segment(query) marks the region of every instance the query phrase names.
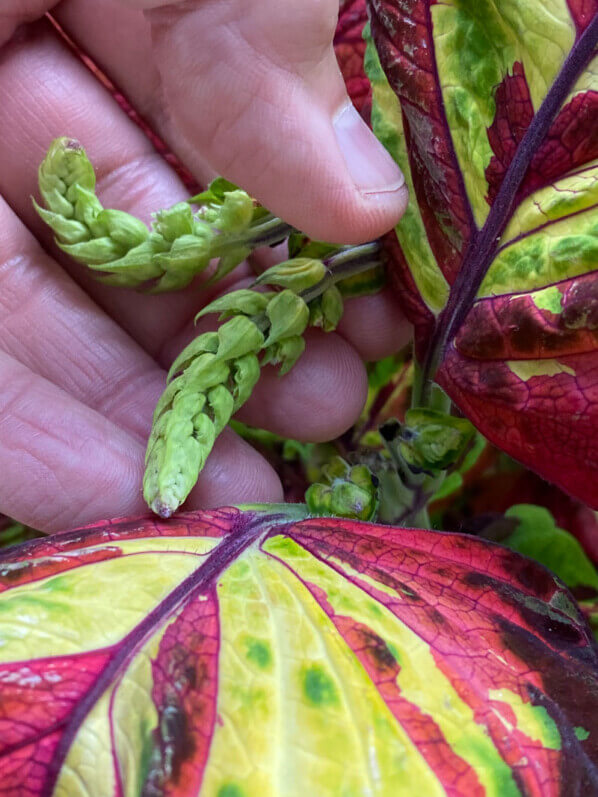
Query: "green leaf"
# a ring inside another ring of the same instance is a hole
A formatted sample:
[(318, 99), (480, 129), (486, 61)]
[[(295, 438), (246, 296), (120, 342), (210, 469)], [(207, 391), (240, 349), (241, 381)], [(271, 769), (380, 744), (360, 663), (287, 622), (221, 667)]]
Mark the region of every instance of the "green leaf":
[(515, 518), (519, 523), (514, 532), (503, 543), (513, 550), (534, 559), (550, 569), (571, 588), (588, 587), (598, 590), (598, 575), (596, 569), (590, 561), (576, 538), (564, 529), (557, 527), (551, 514), (546, 508), (525, 504), (512, 506), (504, 515), (508, 518)]
[(206, 190), (192, 197), (187, 201), (191, 204), (196, 204), (201, 205), (210, 203), (222, 205), (224, 202), (226, 192), (232, 192), (238, 190), (238, 186), (222, 177), (217, 177), (211, 182)]
[(208, 314), (215, 313), (220, 313), (222, 318), (228, 315), (237, 314), (241, 314), (249, 316), (257, 315), (265, 311), (269, 301), (273, 297), (274, 293), (261, 293), (254, 290), (246, 289), (242, 289), (224, 294), (209, 304), (196, 315), (195, 321)]

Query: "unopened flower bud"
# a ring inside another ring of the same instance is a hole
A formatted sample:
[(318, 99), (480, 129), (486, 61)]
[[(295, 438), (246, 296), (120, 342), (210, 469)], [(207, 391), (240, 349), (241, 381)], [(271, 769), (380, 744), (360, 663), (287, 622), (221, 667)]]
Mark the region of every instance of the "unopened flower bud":
[(405, 461), (413, 470), (432, 471), (445, 470), (457, 461), (474, 434), (474, 429), (468, 420), (447, 415), (436, 410), (415, 408), (406, 413), (405, 421), (400, 430), (400, 451)]
[(241, 190), (225, 192), (224, 197), (224, 201), (217, 218), (215, 219), (214, 224), (217, 228), (225, 232), (233, 232), (240, 233), (248, 228), (252, 220), (254, 209), (254, 204), (252, 198), (245, 192)]
[(309, 318), (309, 310), (307, 304), (291, 290), (285, 290), (271, 298), (266, 309), (266, 314), (271, 324), (269, 336), (264, 345), (269, 346), (281, 339), (304, 334)]
[(336, 457), (322, 470), (331, 485), (313, 484), (306, 492), (306, 502), (311, 513), (315, 515), (328, 515), (365, 520), (372, 520), (376, 515), (379, 503), (378, 488), (378, 480), (365, 465), (351, 467), (339, 457)]
[(309, 258), (295, 258), (281, 263), (270, 268), (257, 278), (256, 284), (263, 284), (274, 285), (290, 289), (297, 293), (312, 287), (321, 281), (326, 275), (327, 271), (324, 263), (320, 260)]

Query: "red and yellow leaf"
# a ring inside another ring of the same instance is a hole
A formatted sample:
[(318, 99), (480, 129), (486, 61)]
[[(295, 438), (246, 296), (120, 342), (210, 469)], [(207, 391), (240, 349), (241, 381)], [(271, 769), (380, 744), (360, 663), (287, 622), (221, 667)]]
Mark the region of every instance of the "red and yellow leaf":
[(417, 350), (427, 372), (437, 369), (437, 380), (477, 426), (493, 443), (597, 509), (598, 505), (598, 334), (598, 81), (597, 76), (598, 6), (594, 0), (501, 0), (497, 3), (489, 0), (368, 0), (373, 43), (365, 59), (373, 86), (372, 127), (404, 170), (414, 201), (396, 230), (396, 241), (389, 241), (395, 279), (406, 311), (416, 326)]
[(414, 786), (425, 795), (584, 795), (598, 790), (598, 653), (581, 613), (562, 584), (539, 565), (499, 546), (461, 535), (393, 528), (335, 519), (290, 520), (274, 508), (257, 511), (229, 509), (186, 515), (172, 522), (117, 521), (25, 544), (0, 558), (0, 793), (26, 795), (262, 795), (412, 794)]

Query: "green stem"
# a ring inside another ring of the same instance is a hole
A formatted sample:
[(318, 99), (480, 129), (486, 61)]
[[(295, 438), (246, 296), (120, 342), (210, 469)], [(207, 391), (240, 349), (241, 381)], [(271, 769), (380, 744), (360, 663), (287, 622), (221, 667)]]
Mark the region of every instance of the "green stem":
[[(410, 490), (410, 500), (406, 501), (402, 496), (395, 515), (395, 521), (418, 528), (430, 528), (428, 505), (431, 499), (441, 486), (447, 475), (447, 471), (442, 471), (434, 476), (414, 474), (403, 460), (396, 437), (390, 434), (388, 438), (382, 435), (385, 445), (399, 478), (406, 489)], [(411, 404), (411, 409), (432, 409), (445, 413), (450, 412), (451, 402), (449, 397), (427, 377), (414, 355), (414, 377)]]
[(411, 517), (412, 522), (414, 527), (424, 529), (431, 529), (431, 523), (427, 506), (423, 506), (418, 511), (413, 513)]
[(300, 294), (304, 301), (308, 303), (319, 296), (329, 287), (345, 279), (370, 270), (375, 267), (382, 265), (380, 253), (380, 246), (378, 242), (373, 242), (353, 247), (347, 247), (323, 260), (328, 272), (326, 276), (318, 283)]

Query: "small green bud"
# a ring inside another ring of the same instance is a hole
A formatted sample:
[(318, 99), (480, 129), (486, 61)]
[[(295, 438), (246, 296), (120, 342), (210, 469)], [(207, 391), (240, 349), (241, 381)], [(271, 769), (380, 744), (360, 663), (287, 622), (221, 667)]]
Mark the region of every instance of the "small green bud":
[(224, 192), (224, 201), (219, 214), (214, 223), (217, 228), (224, 232), (228, 232), (239, 233), (247, 229), (251, 223), (254, 210), (254, 204), (252, 198), (245, 192), (241, 190)]
[(292, 336), (287, 338), (282, 339), (267, 349), (262, 364), (280, 365), (279, 375), (282, 376), (288, 373), (305, 350), (305, 339), (301, 336)]
[(96, 222), (103, 227), (105, 233), (109, 235), (112, 240), (120, 246), (123, 254), (128, 250), (144, 242), (149, 237), (149, 230), (140, 220), (128, 213), (114, 209), (103, 209), (97, 216)]
[(152, 293), (159, 293), (182, 288), (188, 285), (196, 275), (200, 273), (210, 264), (210, 236), (201, 237), (190, 235), (184, 235), (174, 241), (169, 251), (154, 255), (153, 262), (164, 274), (152, 289)]
[(174, 361), (168, 373), (168, 381), (171, 381), (176, 374), (185, 370), (195, 358), (204, 353), (216, 354), (217, 353), (220, 340), (217, 332), (208, 332), (200, 335), (189, 344)]
[(253, 290), (245, 289), (239, 290), (225, 294), (209, 304), (195, 316), (195, 321), (205, 315), (213, 313), (221, 313), (220, 318), (230, 315), (234, 315), (241, 314), (249, 316), (257, 315), (264, 312), (270, 300), (274, 294), (270, 293), (259, 293)]
[(72, 218), (67, 218), (60, 214), (45, 209), (40, 206), (33, 199), (34, 208), (43, 221), (50, 227), (58, 238), (65, 244), (75, 244), (89, 239), (89, 231), (84, 224)]
[(310, 513), (316, 515), (328, 515), (365, 520), (372, 520), (376, 515), (379, 503), (378, 488), (378, 481), (365, 465), (351, 467), (339, 457), (335, 457), (333, 461), (323, 468), (323, 473), (330, 481), (330, 485), (315, 484), (308, 488), (305, 497)]
[(260, 364), (256, 354), (248, 354), (235, 360), (232, 369), (235, 386), (233, 392), (235, 411), (241, 407), (249, 398), (260, 376)]
[(221, 326), (218, 331), (219, 343), (218, 354), (219, 358), (228, 359), (237, 358), (253, 352), (257, 353), (262, 348), (264, 341), (264, 336), (255, 324), (245, 316), (240, 315), (234, 317)]
[(318, 296), (309, 302), (309, 310), (310, 314), (309, 319), (309, 326), (322, 328), (324, 323), (324, 318), (322, 308), (322, 297)]
[(327, 269), (321, 260), (306, 258), (295, 258), (281, 263), (270, 268), (258, 277), (255, 282), (259, 284), (275, 285), (290, 289), (297, 293), (312, 287), (323, 280), (327, 273)]
[(122, 252), (122, 248), (113, 240), (108, 236), (104, 236), (70, 245), (57, 242), (58, 246), (66, 253), (76, 261), (90, 266), (91, 267), (104, 265), (112, 261), (120, 259)]
[(76, 184), (93, 192), (95, 188), (95, 174), (92, 166), (82, 146), (75, 140), (67, 138), (58, 138), (52, 142), (38, 172), (38, 176), (40, 192), (48, 209), (54, 212), (69, 218), (74, 215), (73, 202), (75, 198), (71, 189)]
[(323, 292), (321, 299), (322, 323), (322, 327), (325, 332), (333, 331), (336, 328), (342, 317), (344, 309), (343, 299), (339, 290), (336, 286), (332, 286)]
[(162, 210), (154, 214), (154, 229), (168, 241), (171, 242), (184, 235), (193, 235), (195, 232), (195, 225), (192, 211), (189, 205), (185, 202), (181, 202), (168, 209)]
[[(182, 375), (173, 380), (169, 383), (158, 401), (153, 414), (153, 424), (150, 441), (157, 431), (157, 426), (163, 417), (171, 407), (177, 395), (187, 383), (187, 379)], [(205, 396), (203, 398), (205, 403)]]
[(73, 195), (74, 217), (88, 227), (88, 237), (99, 237), (106, 232), (104, 226), (98, 222), (98, 218), (103, 208), (96, 195), (93, 190), (85, 188), (75, 183), (69, 190), (69, 195)]
[(302, 336), (309, 320), (309, 308), (303, 299), (290, 290), (283, 290), (271, 299), (266, 309), (266, 314), (271, 324), (269, 336), (264, 345), (269, 346), (281, 339), (296, 336)]
[(161, 275), (162, 271), (154, 260), (154, 256), (159, 248), (155, 236), (151, 235), (144, 242), (131, 249), (122, 257), (96, 267), (86, 262), (90, 268), (102, 270), (104, 265), (109, 272), (109, 276), (101, 278), (105, 283), (116, 285), (121, 285), (127, 287), (136, 287)]
[(189, 403), (181, 402), (168, 412), (163, 423), (160, 436), (155, 439), (146, 457), (146, 470), (144, 480), (144, 498), (152, 510), (163, 517), (169, 517), (185, 499), (195, 483), (215, 440), (214, 425), (207, 415), (194, 413), (194, 407), (189, 408)]
[(467, 419), (457, 418), (432, 409), (415, 408), (406, 413), (405, 422), (400, 428), (400, 451), (406, 463), (415, 471), (432, 471), (445, 470), (457, 461), (464, 452), (474, 433), (474, 428)]
[(234, 401), (233, 397), (227, 388), (222, 385), (218, 385), (210, 390), (207, 395), (209, 405), (212, 411), (214, 419), (215, 434), (218, 435), (229, 422), (234, 410)]
[(230, 370), (228, 364), (220, 359), (217, 354), (205, 353), (194, 359), (186, 369), (184, 375), (189, 385), (198, 392), (203, 392), (208, 389), (222, 383), (226, 383), (229, 376)]

